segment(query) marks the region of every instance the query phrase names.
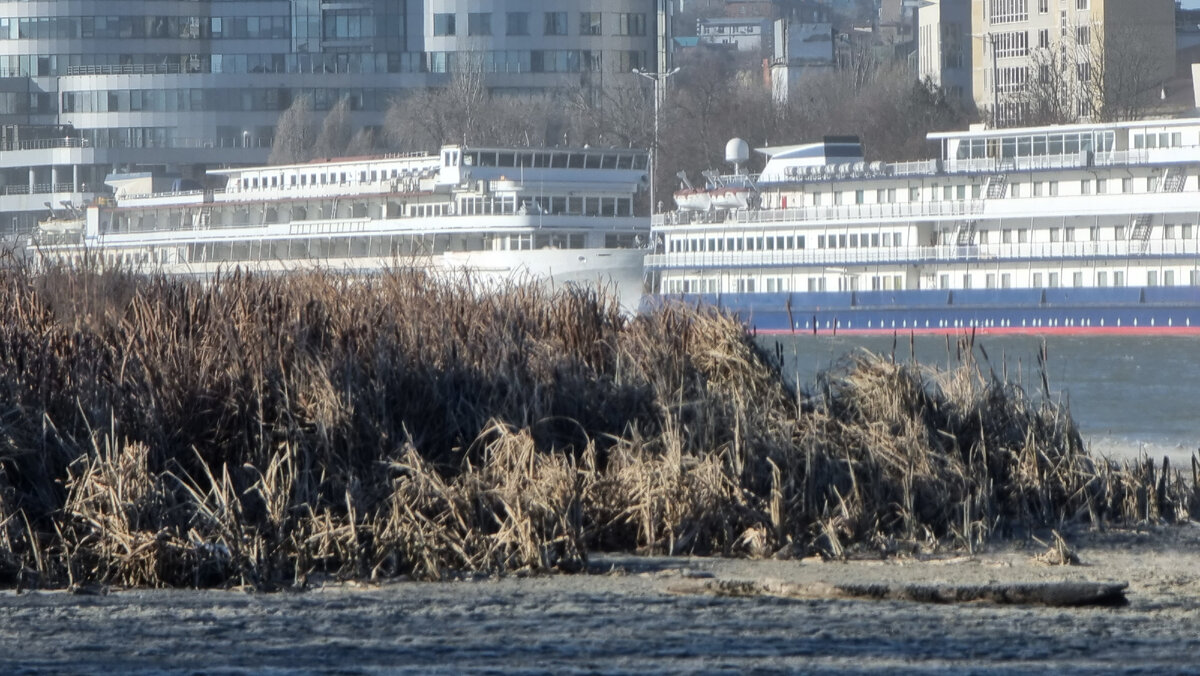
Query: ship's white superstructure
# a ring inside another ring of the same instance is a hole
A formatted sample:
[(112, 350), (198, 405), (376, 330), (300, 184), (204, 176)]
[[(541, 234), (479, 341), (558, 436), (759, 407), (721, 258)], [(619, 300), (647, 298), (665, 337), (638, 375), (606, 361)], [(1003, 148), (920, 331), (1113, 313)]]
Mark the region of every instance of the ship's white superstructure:
[[(957, 329), (956, 321), (991, 328), (1044, 328), (1044, 322), (1087, 323), (1097, 318), (1086, 313), (1050, 318), (1019, 311), (1030, 305), (1078, 305), (1086, 295), (1090, 305), (1116, 304), (1132, 290), (1153, 298), (1200, 286), (1200, 119), (1180, 119), (1013, 129), (977, 129), (928, 135), (942, 151), (935, 160), (893, 163), (865, 162), (849, 138), (839, 137), (818, 144), (761, 150), (769, 158), (759, 176), (723, 177), (719, 183), (741, 181), (754, 186), (758, 195), (746, 208), (677, 211), (655, 219), (655, 252), (646, 262), (661, 294), (700, 294), (733, 308), (781, 305), (794, 314), (775, 329), (812, 328), (823, 320), (803, 308), (865, 307), (873, 303), (871, 294), (887, 294), (890, 309), (970, 303), (1007, 311), (963, 314), (916, 311), (902, 320), (906, 328)], [(879, 329), (881, 317), (843, 312), (842, 317), (857, 317), (856, 327)], [(1041, 292), (1034, 302), (1025, 297), (1027, 291)], [(809, 326), (796, 319), (808, 312)]]
[(519, 278), (524, 275), (558, 283), (583, 281), (615, 284), (626, 306), (634, 307), (642, 291), (642, 263), (649, 232), (649, 219), (634, 213), (635, 198), (647, 184), (647, 152), (617, 149), (525, 149), (446, 146), (437, 154), (413, 154), (209, 171), (210, 180), (224, 182), (223, 190), (173, 183), (164, 191), (162, 180), (147, 174), (111, 176), (107, 182), (116, 191), (113, 200), (88, 206), (80, 231), (38, 233), (35, 249), (41, 258), (76, 264), (91, 256), (104, 265), (121, 265), (203, 277), (238, 266), (259, 271), (283, 271), (315, 266), (363, 273), (397, 265), (418, 265), (443, 270), (470, 269), (477, 278)]

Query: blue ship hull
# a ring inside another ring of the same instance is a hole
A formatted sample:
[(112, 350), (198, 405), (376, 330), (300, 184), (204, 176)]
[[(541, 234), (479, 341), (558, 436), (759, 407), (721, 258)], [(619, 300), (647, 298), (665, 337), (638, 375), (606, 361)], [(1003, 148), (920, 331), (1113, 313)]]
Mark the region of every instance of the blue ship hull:
[(960, 333), (966, 331), (985, 333), (1163, 334), (1176, 333), (1200, 333), (1200, 287), (1127, 287), (1119, 288), (1081, 288), (819, 292), (735, 294), (690, 294), (653, 297), (647, 301), (651, 305), (674, 299), (717, 306), (738, 316), (750, 329), (759, 333), (861, 334), (878, 333)]

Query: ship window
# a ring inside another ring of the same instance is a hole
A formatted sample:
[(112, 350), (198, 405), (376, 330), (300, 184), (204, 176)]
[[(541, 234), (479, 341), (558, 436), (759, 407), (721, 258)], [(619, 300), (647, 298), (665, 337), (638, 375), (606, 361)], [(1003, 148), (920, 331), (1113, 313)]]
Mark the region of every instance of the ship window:
[(1113, 285), (1118, 287), (1125, 286), (1124, 271), (1114, 271), (1113, 276), (1114, 276)]
[(861, 205), (865, 203), (865, 191), (860, 189), (855, 191), (855, 204)]
[(806, 247), (805, 240), (805, 236), (797, 236), (797, 249), (805, 249)]
[(1163, 239), (1175, 239), (1175, 226), (1172, 224), (1165, 224), (1163, 230)]
[(847, 248), (847, 235), (843, 234), (838, 236), (838, 248)]
[(1080, 188), (1082, 195), (1087, 195), (1091, 194), (1092, 183), (1089, 179), (1082, 179), (1080, 183), (1081, 183)]
[(943, 196), (945, 200), (950, 200), (954, 199), (954, 186), (946, 185), (943, 189)]
[(1060, 238), (1060, 231), (1056, 228), (1050, 228), (1049, 233), (1050, 242), (1055, 243), (1059, 242)]
[(585, 162), (585, 168), (592, 169), (596, 169), (601, 167), (601, 157), (594, 154), (589, 154), (584, 156)]
[(1181, 238), (1187, 240), (1192, 239), (1193, 234), (1192, 225), (1186, 223), (1181, 226)]
[(584, 156), (580, 154), (573, 154), (569, 156), (568, 163), (568, 168), (584, 168)]
[(1189, 281), (1190, 285), (1195, 286), (1200, 286), (1200, 271), (1194, 270), (1189, 271)]
[(870, 246), (875, 247), (880, 247), (880, 237), (879, 233), (871, 233), (871, 242)]
[(882, 234), (882, 247), (891, 247), (891, 232), (886, 232)]
[(1147, 285), (1152, 287), (1158, 285), (1158, 275), (1156, 270), (1147, 271)]
[(818, 235), (817, 247), (822, 249), (826, 247), (826, 239), (825, 235)]
[(996, 288), (996, 273), (987, 273), (985, 279), (985, 288), (992, 289)]
[(852, 248), (857, 248), (859, 241), (859, 236), (856, 234), (850, 234), (849, 237), (849, 246)]
[(1042, 287), (1043, 274), (1040, 272), (1035, 272), (1032, 276), (1032, 285), (1034, 288), (1038, 288)]
[(1059, 186), (1058, 181), (1049, 181), (1049, 196), (1058, 196), (1059, 192)]
[(795, 249), (795, 236), (788, 236), (786, 242), (786, 247), (789, 251)]
[(1012, 287), (1012, 282), (1011, 273), (1002, 273), (1001, 278), (1001, 287), (1006, 289)]
[(963, 289), (970, 289), (972, 284), (971, 275), (967, 273), (963, 275)]
[(1077, 271), (1072, 273), (1072, 287), (1083, 287), (1083, 273)]
[(1049, 284), (1048, 282), (1050, 288), (1055, 288), (1059, 287), (1059, 273), (1055, 272), (1051, 272), (1049, 275)]
[(1097, 271), (1097, 287), (1103, 287), (1107, 286), (1108, 280), (1107, 271)]
[(1122, 178), (1122, 183), (1121, 192), (1124, 194), (1129, 194), (1133, 192), (1133, 178)]

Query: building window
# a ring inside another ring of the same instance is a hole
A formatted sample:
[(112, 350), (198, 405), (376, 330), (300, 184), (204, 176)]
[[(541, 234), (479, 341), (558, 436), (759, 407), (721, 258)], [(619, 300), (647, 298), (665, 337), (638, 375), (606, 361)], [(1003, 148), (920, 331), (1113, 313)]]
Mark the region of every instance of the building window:
[(1039, 4), (1038, 8), (1039, 10), (1039, 14), (1047, 14), (1049, 11), (1049, 0), (1039, 0)]
[(1076, 0), (1076, 10), (1085, 10), (1089, 9), (1089, 0)]
[(1079, 81), (1083, 83), (1091, 82), (1091, 64), (1088, 62), (1082, 62), (1077, 64), (1077, 76)]
[(646, 35), (646, 15), (639, 13), (620, 13), (618, 17), (617, 35), (630, 36), (642, 36)]
[(433, 17), (433, 32), (435, 36), (452, 36), (456, 34), (455, 19), (455, 14), (451, 13), (435, 13)]
[(599, 12), (581, 12), (580, 17), (580, 35), (593, 36), (597, 36), (602, 35), (602, 14)]
[(1087, 46), (1091, 44), (1091, 39), (1090, 26), (1076, 26), (1076, 41), (1079, 46)]
[(473, 36), (489, 36), (492, 34), (491, 25), (491, 13), (483, 12), (473, 12), (468, 14), (468, 35)]
[(544, 15), (544, 35), (568, 35), (567, 20), (567, 12), (546, 12)]
[(1011, 93), (1024, 91), (1026, 87), (1028, 71), (1027, 67), (1013, 67), (1009, 68), (1000, 68), (996, 70), (996, 75), (997, 79), (996, 86), (998, 92)]
[(629, 72), (635, 68), (640, 69), (645, 68), (646, 61), (644, 51), (619, 51), (615, 53), (618, 59), (617, 68), (617, 72)]
[(1028, 20), (1028, 0), (989, 0), (988, 7), (988, 18), (990, 23), (995, 24), (1013, 23)]
[(1048, 49), (1050, 45), (1049, 40), (1049, 33), (1048, 29), (1040, 29), (1038, 32), (1038, 47), (1044, 49)]
[(528, 21), (529, 17), (529, 12), (508, 12), (506, 15), (506, 34), (510, 36), (520, 36), (529, 35)]
[(996, 57), (1000, 58), (1017, 57), (1023, 57), (1028, 55), (1028, 33), (1024, 31), (1013, 32), (994, 34), (992, 38), (993, 42), (993, 48), (996, 52)]

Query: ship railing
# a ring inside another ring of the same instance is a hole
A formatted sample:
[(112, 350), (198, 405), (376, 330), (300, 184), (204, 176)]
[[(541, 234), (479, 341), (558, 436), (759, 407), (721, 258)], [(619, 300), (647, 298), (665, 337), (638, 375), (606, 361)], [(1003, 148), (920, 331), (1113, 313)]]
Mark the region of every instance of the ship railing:
[(890, 167), (890, 173), (897, 176), (916, 175), (926, 175), (938, 173), (939, 164), (939, 160), (918, 160), (890, 163), (885, 166)]
[(744, 209), (729, 211), (717, 210), (710, 212), (675, 211), (668, 214), (656, 215), (651, 224), (659, 226), (730, 222), (740, 224), (774, 223), (800, 221), (880, 220), (937, 217), (958, 217), (982, 214), (984, 206), (983, 200), (941, 200), (933, 202), (902, 202), (878, 204), (814, 206), (760, 209)]
[(1006, 261), (1049, 260), (1103, 258), (1128, 260), (1141, 258), (1186, 257), (1200, 256), (1200, 240), (1180, 240), (1152, 241), (1144, 251), (1133, 242), (1121, 241), (1007, 244), (961, 246), (957, 245), (787, 250), (656, 253), (646, 257), (646, 266), (660, 268), (742, 268), (778, 266), (867, 265), (887, 264), (906, 265), (915, 263), (928, 264), (969, 262), (984, 265)]
[(71, 148), (82, 148), (91, 147), (91, 143), (88, 139), (73, 137), (61, 137), (59, 138), (27, 139), (5, 144), (4, 150), (37, 150)]
[(61, 182), (57, 183), (18, 184), (3, 186), (3, 195), (9, 195), (51, 194), (56, 193), (69, 193), (78, 192), (74, 184)]

